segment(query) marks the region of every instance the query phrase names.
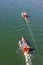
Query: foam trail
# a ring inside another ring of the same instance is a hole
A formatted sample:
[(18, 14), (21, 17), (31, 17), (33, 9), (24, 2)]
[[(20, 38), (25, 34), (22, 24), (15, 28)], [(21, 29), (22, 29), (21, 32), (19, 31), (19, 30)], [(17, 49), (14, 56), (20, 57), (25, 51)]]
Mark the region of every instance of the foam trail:
[[(33, 43), (36, 49), (37, 50), (38, 50), (38, 48), (34, 39), (31, 29), (29, 23), (29, 22), (26, 18), (26, 23), (28, 27), (28, 29), (30, 33)], [(39, 51), (37, 51), (37, 52), (38, 52)]]
[[(34, 37), (33, 37), (32, 33), (28, 20), (26, 18), (26, 23), (28, 27), (28, 29), (30, 33), (33, 43), (35, 43)], [(37, 47), (36, 44), (35, 46)]]
[(25, 58), (26, 62), (26, 65), (32, 65), (31, 58), (30, 56), (32, 55), (24, 53)]
[(42, 59), (40, 55), (39, 54), (38, 48), (33, 36), (32, 33), (29, 23), (29, 22), (26, 18), (26, 23), (28, 27), (29, 32), (31, 36), (33, 43), (36, 49), (36, 53), (39, 58), (40, 58), (40, 59), (42, 63)]

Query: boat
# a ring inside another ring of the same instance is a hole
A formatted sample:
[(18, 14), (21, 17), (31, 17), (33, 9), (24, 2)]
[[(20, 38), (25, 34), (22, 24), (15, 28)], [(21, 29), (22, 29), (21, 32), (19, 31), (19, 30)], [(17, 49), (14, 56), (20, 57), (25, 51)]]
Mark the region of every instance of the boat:
[(19, 45), (20, 49), (24, 55), (26, 61), (26, 65), (32, 65), (31, 58), (32, 54), (31, 56), (30, 49), (30, 47), (27, 43), (26, 39), (22, 36), (20, 40), (19, 41)]
[(27, 43), (24, 37), (22, 36), (20, 40), (19, 41), (19, 47), (24, 50), (21, 51), (25, 51), (25, 49), (27, 53), (27, 50), (30, 50), (30, 47)]
[(28, 45), (26, 44), (28, 44), (25, 38), (22, 36), (20, 41), (24, 44)]
[(22, 19), (23, 17), (25, 21), (28, 17), (28, 15), (25, 11), (21, 13)]
[(20, 40), (19, 39), (19, 44), (18, 42), (20, 49), (22, 45), (24, 46), (28, 46), (26, 47), (28, 48), (30, 52), (34, 50), (34, 49), (30, 47), (30, 43), (29, 45), (28, 43), (24, 37), (22, 36)]

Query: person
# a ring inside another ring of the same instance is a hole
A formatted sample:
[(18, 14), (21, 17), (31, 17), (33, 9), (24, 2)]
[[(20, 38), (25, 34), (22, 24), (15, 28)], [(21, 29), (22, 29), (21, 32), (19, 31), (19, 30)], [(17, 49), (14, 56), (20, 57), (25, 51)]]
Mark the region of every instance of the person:
[(31, 56), (30, 51), (30, 47), (25, 40), (24, 37), (22, 37), (18, 44), (19, 44), (19, 46), (21, 50), (25, 57), (26, 63), (26, 65), (31, 65), (32, 64), (31, 61), (30, 54)]

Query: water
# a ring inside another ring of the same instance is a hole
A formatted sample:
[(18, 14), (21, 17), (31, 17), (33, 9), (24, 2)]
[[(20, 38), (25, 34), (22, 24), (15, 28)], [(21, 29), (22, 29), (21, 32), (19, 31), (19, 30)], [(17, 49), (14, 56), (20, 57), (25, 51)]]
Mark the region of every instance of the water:
[[(35, 53), (35, 55), (32, 59), (32, 61), (33, 65), (37, 65), (35, 64), (39, 65), (43, 65), (43, 50), (42, 52), (43, 46), (43, 1), (41, 0), (31, 0), (33, 1), (29, 0), (30, 1), (26, 0), (24, 0), (20, 1), (22, 0), (16, 1), (18, 0), (14, 1), (16, 0), (0, 0), (0, 65), (18, 65), (16, 64), (21, 65), (19, 64), (24, 65), (25, 65), (25, 61), (24, 56), (20, 54), (16, 54), (16, 49), (17, 51), (18, 45), (17, 44), (19, 40), (22, 35), (30, 42), (31, 47), (35, 47), (36, 51)], [(32, 33), (32, 35), (35, 41), (35, 46), (34, 44), (31, 37), (30, 32), (26, 23), (27, 22), (23, 20), (21, 16), (21, 12), (24, 11), (26, 11), (30, 16), (30, 18), (28, 18), (28, 22), (30, 26)], [(36, 49), (36, 45), (37, 45), (37, 49)], [(36, 53), (37, 52), (38, 50), (38, 53)]]

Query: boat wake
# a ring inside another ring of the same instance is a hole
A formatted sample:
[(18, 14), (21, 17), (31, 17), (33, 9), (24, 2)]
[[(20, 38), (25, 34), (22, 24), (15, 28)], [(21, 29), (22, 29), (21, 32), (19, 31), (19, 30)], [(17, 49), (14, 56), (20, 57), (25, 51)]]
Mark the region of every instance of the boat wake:
[(32, 39), (33, 43), (36, 43), (33, 36), (30, 26), (29, 22), (26, 18), (26, 23), (28, 27), (29, 32)]
[[(26, 23), (30, 34), (31, 38), (36, 49), (36, 54), (39, 58), (39, 59), (43, 60), (42, 59), (39, 52), (38, 47), (34, 39), (34, 37), (32, 33), (30, 25), (28, 19), (26, 19)], [(43, 62), (41, 61), (40, 61), (41, 63)]]
[(31, 56), (31, 54), (27, 54), (26, 61), (28, 60), (28, 62), (26, 62), (26, 65), (32, 65)]

